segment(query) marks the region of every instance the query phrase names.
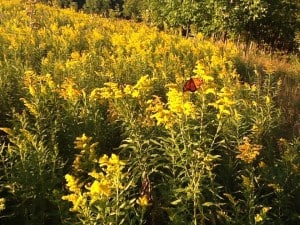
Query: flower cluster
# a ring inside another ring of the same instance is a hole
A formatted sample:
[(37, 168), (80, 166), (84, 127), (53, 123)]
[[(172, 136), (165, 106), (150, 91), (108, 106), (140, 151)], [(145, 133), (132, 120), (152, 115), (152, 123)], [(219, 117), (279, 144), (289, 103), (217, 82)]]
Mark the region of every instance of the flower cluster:
[(250, 141), (248, 137), (244, 137), (243, 141), (244, 143), (238, 146), (239, 154), (235, 157), (240, 159), (246, 163), (252, 163), (257, 157), (260, 153), (262, 148), (262, 145), (254, 144), (250, 144)]
[[(70, 194), (63, 196), (62, 199), (72, 202), (73, 206), (70, 210), (81, 213), (91, 207), (95, 204), (99, 204), (99, 207), (107, 207), (110, 203), (109, 198), (116, 195), (123, 187), (122, 180), (124, 178), (124, 174), (122, 171), (125, 165), (125, 162), (120, 160), (118, 155), (112, 154), (110, 157), (105, 154), (97, 160), (96, 159), (95, 149), (96, 143), (92, 144), (90, 143), (92, 139), (83, 134), (82, 136), (77, 138), (75, 142), (75, 148), (81, 150), (81, 153), (77, 155), (77, 156), (73, 163), (73, 167), (74, 171), (77, 175), (66, 174), (65, 177)], [(88, 177), (82, 180), (82, 177), (78, 177), (78, 171), (83, 169), (84, 168), (87, 173)], [(93, 168), (90, 172), (86, 171), (89, 168)]]
[(217, 117), (219, 119), (230, 116), (231, 115), (234, 113), (233, 107), (236, 103), (236, 102), (233, 98), (233, 90), (232, 90), (228, 87), (223, 87), (217, 94), (217, 98), (216, 102), (208, 104), (214, 107), (218, 110)]

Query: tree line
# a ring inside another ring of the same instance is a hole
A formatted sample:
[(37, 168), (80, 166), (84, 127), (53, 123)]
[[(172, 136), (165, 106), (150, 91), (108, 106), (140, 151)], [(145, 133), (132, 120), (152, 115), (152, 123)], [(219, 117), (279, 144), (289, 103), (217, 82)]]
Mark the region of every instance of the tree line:
[(300, 2), (297, 0), (196, 0), (40, 0), (41, 2), (48, 3), (61, 7), (71, 7), (89, 13), (96, 13), (108, 17), (118, 17), (140, 21), (146, 21), (162, 29), (181, 29), (183, 34), (187, 36), (200, 32), (207, 36), (219, 39), (233, 39), (248, 42), (254, 41), (260, 45), (266, 45), (276, 49), (295, 51), (299, 51), (300, 41)]

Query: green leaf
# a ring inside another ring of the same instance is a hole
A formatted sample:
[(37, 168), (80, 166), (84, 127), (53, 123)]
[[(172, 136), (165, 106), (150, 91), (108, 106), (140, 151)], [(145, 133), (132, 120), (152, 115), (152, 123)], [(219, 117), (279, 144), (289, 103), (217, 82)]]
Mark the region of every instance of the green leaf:
[(206, 202), (202, 204), (202, 206), (209, 207), (215, 205), (213, 202)]
[(177, 199), (179, 200), (176, 200), (170, 203), (173, 205), (177, 205), (183, 201), (181, 199)]

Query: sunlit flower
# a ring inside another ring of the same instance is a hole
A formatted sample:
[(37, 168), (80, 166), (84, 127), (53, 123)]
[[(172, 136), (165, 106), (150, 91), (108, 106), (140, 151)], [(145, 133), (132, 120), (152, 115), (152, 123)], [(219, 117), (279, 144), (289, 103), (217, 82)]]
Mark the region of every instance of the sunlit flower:
[(263, 219), (261, 215), (260, 214), (256, 214), (255, 217), (255, 223), (258, 223), (263, 221)]
[(75, 147), (75, 149), (84, 149), (88, 147), (90, 142), (92, 139), (91, 137), (87, 137), (84, 133), (81, 137), (76, 137), (76, 140), (74, 141)]
[(171, 112), (176, 114), (180, 117), (184, 115), (186, 116), (190, 116), (194, 117), (195, 115), (195, 108), (192, 102), (187, 101), (183, 98), (183, 94), (182, 91), (178, 91), (178, 90), (174, 88), (170, 88), (168, 94), (167, 92), (168, 100), (168, 107)]
[(91, 195), (97, 195), (102, 194), (108, 197), (111, 195), (111, 184), (108, 180), (104, 179), (100, 180), (102, 181), (95, 180), (92, 185), (91, 184), (90, 191)]
[(137, 199), (137, 204), (138, 204), (143, 207), (145, 207), (149, 205), (149, 200), (147, 196), (148, 195), (144, 195), (140, 197)]
[(88, 173), (88, 175), (98, 180), (104, 179), (104, 174), (102, 172), (98, 172), (95, 170), (91, 171), (93, 172)]
[(196, 66), (193, 72), (197, 74), (202, 79), (206, 82), (209, 82), (214, 80), (213, 76), (208, 75), (208, 72), (205, 66), (199, 61), (198, 61)]
[(72, 104), (76, 104), (79, 100), (81, 96), (81, 91), (76, 89), (76, 84), (70, 79), (66, 79), (63, 83), (58, 91), (58, 92), (62, 98), (72, 103)]
[(161, 100), (158, 96), (154, 96), (154, 99), (147, 101), (148, 106), (145, 111), (151, 114), (149, 118), (155, 120), (157, 125), (162, 125), (166, 127), (168, 129), (172, 127), (174, 125), (173, 114), (170, 110), (164, 108), (167, 106), (161, 101)]
[(266, 104), (269, 105), (271, 101), (270, 97), (268, 96), (265, 97), (266, 101)]
[(67, 186), (71, 192), (78, 193), (80, 192), (80, 187), (79, 187), (77, 182), (78, 182), (76, 178), (73, 176), (69, 174), (67, 174), (66, 173), (65, 178), (67, 182)]
[(71, 54), (71, 59), (74, 60), (79, 60), (81, 56), (79, 52), (77, 51), (73, 52)]
[(255, 224), (261, 224), (261, 222), (262, 222), (266, 219), (267, 215), (266, 216), (267, 212), (272, 208), (270, 207), (263, 207), (260, 212), (261, 213), (257, 213), (254, 218), (255, 222)]
[(217, 93), (217, 97), (218, 97), (216, 101), (212, 103), (209, 103), (210, 106), (212, 106), (218, 110), (217, 118), (220, 119), (224, 117), (228, 116), (234, 113), (234, 107), (236, 103), (236, 102), (233, 98), (233, 91), (228, 87), (224, 87)]

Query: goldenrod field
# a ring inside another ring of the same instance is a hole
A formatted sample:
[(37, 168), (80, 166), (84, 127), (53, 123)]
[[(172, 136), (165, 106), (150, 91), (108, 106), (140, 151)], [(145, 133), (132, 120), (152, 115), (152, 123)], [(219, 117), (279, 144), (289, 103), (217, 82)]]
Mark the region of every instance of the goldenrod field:
[[(299, 92), (300, 68), (299, 57), (286, 55), (282, 57), (252, 49), (245, 52), (245, 48), (229, 41), (225, 43), (207, 39), (200, 34), (187, 38), (162, 32), (143, 23), (113, 19), (105, 19), (98, 16), (37, 4), (28, 4), (15, 0), (1, 0), (0, 7), (0, 157), (0, 224), (57, 225), (61, 224), (148, 225), (252, 225), (256, 224), (295, 225), (300, 224), (300, 153)], [(191, 77), (203, 79), (203, 83), (196, 92), (183, 91), (183, 86)]]

